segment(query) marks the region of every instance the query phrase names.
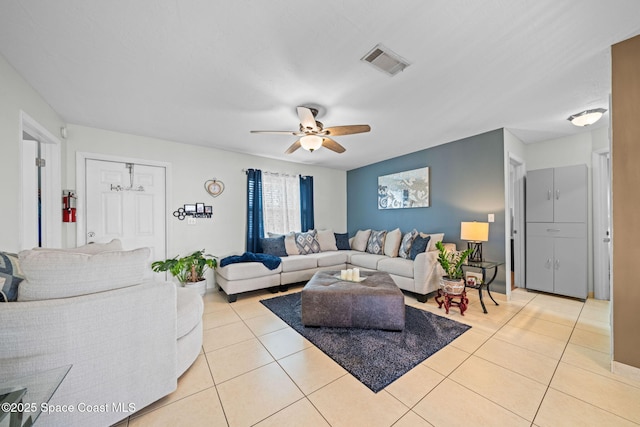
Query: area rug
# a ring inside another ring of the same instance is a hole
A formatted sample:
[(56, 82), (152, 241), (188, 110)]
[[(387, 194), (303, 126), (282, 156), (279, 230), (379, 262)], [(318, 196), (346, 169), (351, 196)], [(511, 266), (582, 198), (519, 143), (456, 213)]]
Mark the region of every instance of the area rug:
[(301, 322), (301, 293), (299, 292), (260, 301), (268, 308), (295, 330), (311, 342), (361, 382), (374, 392), (378, 392), (445, 346), (470, 328), (470, 326), (405, 305), (405, 329), (399, 332), (350, 328), (320, 327), (305, 327)]

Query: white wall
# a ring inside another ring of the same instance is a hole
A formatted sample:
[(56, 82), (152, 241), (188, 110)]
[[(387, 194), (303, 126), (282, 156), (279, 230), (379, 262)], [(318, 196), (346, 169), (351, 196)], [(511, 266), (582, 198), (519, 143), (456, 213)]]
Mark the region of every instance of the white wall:
[(566, 137), (529, 144), (525, 144), (525, 159), (527, 170), (531, 170), (582, 164), (587, 165), (588, 177), (588, 284), (588, 292), (593, 293), (593, 239), (592, 210), (592, 152), (599, 149), (609, 147), (609, 131), (607, 126), (597, 129)]
[[(54, 135), (58, 135), (60, 127), (65, 124), (59, 116), (42, 98), (16, 71), (1, 54), (0, 57), (0, 184), (0, 250), (15, 252), (20, 249), (19, 234), (19, 208), (21, 199), (19, 178), (21, 133), (20, 128), (20, 111), (23, 111)], [(64, 155), (64, 142), (61, 147)]]
[[(314, 176), (314, 203), (316, 228), (330, 228), (338, 232), (346, 232), (346, 172), (325, 168), (275, 160), (192, 145), (74, 125), (68, 125), (67, 164), (65, 188), (76, 188), (75, 160), (77, 151), (166, 162), (171, 164), (169, 238), (168, 255), (173, 256), (204, 248), (209, 253), (219, 256), (243, 252), (245, 248), (246, 222), (246, 175), (241, 169), (254, 168), (276, 172), (297, 173)], [(190, 225), (171, 216), (171, 212), (187, 203), (203, 202), (213, 207), (213, 219), (197, 219), (197, 225)], [(220, 196), (213, 198), (204, 190), (204, 182), (213, 178), (224, 182), (225, 190)], [(67, 246), (76, 246), (75, 229), (71, 229), (67, 234)]]

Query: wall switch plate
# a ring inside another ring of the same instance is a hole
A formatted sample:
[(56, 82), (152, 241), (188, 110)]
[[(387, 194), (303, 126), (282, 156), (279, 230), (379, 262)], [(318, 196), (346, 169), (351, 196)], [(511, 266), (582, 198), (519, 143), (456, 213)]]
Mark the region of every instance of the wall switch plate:
[(493, 214), (488, 214), (488, 221), (489, 223), (493, 223), (495, 220), (495, 215)]
[(196, 218), (190, 217), (188, 217), (187, 220), (187, 224), (190, 225), (196, 225)]

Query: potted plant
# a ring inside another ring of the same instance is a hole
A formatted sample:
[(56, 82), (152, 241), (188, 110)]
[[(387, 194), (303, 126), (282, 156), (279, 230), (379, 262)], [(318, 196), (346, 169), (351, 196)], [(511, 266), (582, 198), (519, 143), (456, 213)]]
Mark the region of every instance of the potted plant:
[(181, 258), (176, 257), (161, 261), (156, 261), (151, 264), (151, 267), (154, 272), (170, 272), (179, 281), (182, 286), (195, 288), (203, 296), (206, 290), (206, 278), (203, 276), (207, 268), (215, 269), (217, 266), (217, 260), (211, 255), (205, 254), (203, 249)]
[(455, 251), (448, 251), (442, 242), (437, 242), (435, 247), (439, 250), (438, 258), (438, 262), (445, 272), (445, 276), (442, 277), (441, 282), (444, 291), (450, 294), (459, 294), (464, 290), (465, 284), (463, 278), (464, 274), (462, 266), (473, 250), (469, 249), (461, 252)]

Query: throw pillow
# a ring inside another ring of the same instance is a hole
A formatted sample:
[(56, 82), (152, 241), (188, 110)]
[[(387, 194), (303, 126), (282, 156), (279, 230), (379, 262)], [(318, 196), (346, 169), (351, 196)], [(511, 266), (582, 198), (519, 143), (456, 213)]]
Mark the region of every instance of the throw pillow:
[(427, 251), (432, 251), (437, 250), (436, 246), (435, 246), (437, 242), (442, 242), (444, 237), (444, 233), (439, 233), (431, 234), (421, 233), (419, 234), (423, 237), (430, 237), (429, 246), (428, 244)]
[(352, 249), (350, 247), (348, 233), (334, 233), (336, 244), (338, 250), (348, 250)]
[(286, 236), (282, 235), (279, 237), (264, 238), (260, 240), (262, 248), (262, 252), (266, 254), (275, 255), (273, 256), (283, 257), (287, 256), (285, 245), (285, 237)]
[(372, 230), (368, 229), (366, 230), (358, 230), (353, 240), (351, 245), (352, 249), (362, 252), (366, 251), (369, 236)]
[(317, 234), (315, 230), (311, 230), (303, 233), (295, 233), (295, 240), (299, 253), (300, 254), (304, 255), (312, 253), (317, 253), (321, 252), (319, 243), (316, 237)]
[(19, 262), (25, 277), (19, 288), (18, 301), (29, 301), (71, 297), (89, 294), (131, 286), (142, 283), (146, 272), (150, 271), (149, 266), (150, 248), (141, 248), (130, 251), (110, 251), (99, 253), (95, 255), (61, 251), (30, 250), (19, 252)]
[(335, 236), (332, 230), (317, 230), (317, 239), (319, 243), (322, 252), (329, 251), (336, 251), (338, 250)]
[(415, 237), (412, 243), (410, 251), (409, 259), (414, 260), (419, 253), (425, 252), (430, 241), (430, 236), (424, 237), (419, 235)]
[(20, 268), (17, 255), (9, 253), (0, 252), (0, 302), (7, 302), (16, 301), (18, 296), (18, 288), (24, 277)]
[(411, 244), (418, 233), (414, 228), (412, 231), (405, 233), (402, 239), (399, 250), (399, 256), (402, 258), (408, 259), (410, 255)]
[(268, 232), (267, 233), (270, 238), (283, 236), (285, 237), (284, 241), (285, 249), (287, 256), (296, 255), (300, 254), (298, 248), (296, 244), (296, 237), (294, 232), (291, 232), (285, 235)]
[(382, 255), (384, 250), (384, 244), (385, 238), (387, 231), (385, 230), (378, 231), (372, 230), (369, 236), (367, 245), (366, 252), (378, 255)]
[(384, 254), (390, 257), (397, 257), (400, 245), (402, 238), (402, 234), (399, 228), (395, 228), (397, 229), (387, 232), (385, 239), (384, 248)]

